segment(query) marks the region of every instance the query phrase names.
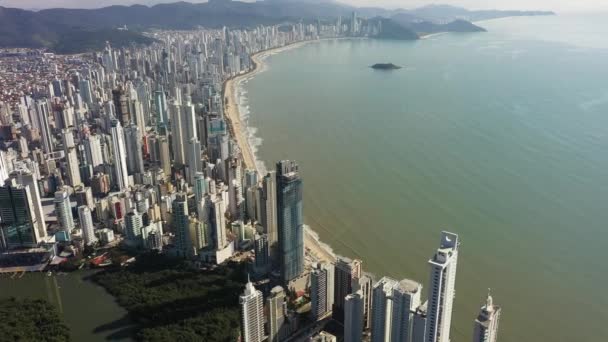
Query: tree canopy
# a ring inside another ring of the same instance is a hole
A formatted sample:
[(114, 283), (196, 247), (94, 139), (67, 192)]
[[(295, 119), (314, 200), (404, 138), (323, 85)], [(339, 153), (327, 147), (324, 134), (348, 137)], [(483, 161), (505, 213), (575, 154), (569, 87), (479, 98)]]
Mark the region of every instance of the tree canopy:
[(40, 341), (57, 342), (70, 341), (70, 332), (68, 327), (64, 323), (54, 306), (43, 300), (5, 298), (0, 300), (0, 341)]
[(119, 304), (127, 309), (131, 317), (139, 326), (136, 339), (142, 341), (164, 341), (168, 340), (191, 341), (234, 341), (238, 337), (239, 323), (238, 298), (244, 287), (244, 274), (239, 265), (232, 265), (205, 272), (192, 268), (183, 261), (171, 259), (163, 255), (149, 254), (141, 257), (133, 265), (96, 274), (93, 279), (116, 297)]

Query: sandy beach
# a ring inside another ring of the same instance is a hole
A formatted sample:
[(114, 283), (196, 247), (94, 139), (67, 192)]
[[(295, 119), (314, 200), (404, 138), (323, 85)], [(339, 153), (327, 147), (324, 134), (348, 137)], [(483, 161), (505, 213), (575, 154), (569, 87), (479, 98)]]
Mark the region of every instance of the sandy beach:
[(224, 85), (224, 103), (225, 105), (224, 112), (227, 124), (231, 135), (236, 141), (241, 151), (246, 169), (255, 170), (261, 175), (263, 172), (260, 168), (260, 164), (258, 163), (250, 143), (248, 130), (245, 123), (243, 122), (239, 108), (239, 103), (237, 93), (237, 88), (242, 81), (250, 77), (263, 70), (264, 63), (263, 59), (270, 55), (301, 46), (312, 41), (304, 41), (255, 53), (251, 57), (253, 64), (253, 69), (235, 76), (227, 80)]
[(255, 67), (247, 72), (227, 80), (224, 85), (224, 100), (225, 106), (224, 113), (230, 134), (236, 141), (241, 151), (246, 170), (255, 170), (259, 173), (254, 154), (249, 142), (246, 129), (242, 123), (238, 106), (238, 100), (236, 96), (236, 88), (243, 79), (255, 73), (257, 69), (257, 62)]
[[(246, 170), (256, 170), (258, 174), (263, 175), (262, 166), (257, 160), (249, 140), (249, 133), (246, 124), (242, 119), (238, 103), (237, 88), (242, 81), (250, 77), (263, 70), (264, 64), (264, 59), (268, 56), (285, 51), (289, 49), (296, 48), (317, 40), (294, 43), (272, 49), (261, 51), (251, 56), (254, 67), (247, 72), (238, 75), (227, 80), (224, 85), (224, 99), (225, 107), (224, 112), (229, 131), (231, 135), (236, 141), (241, 151)], [(336, 262), (336, 256), (328, 245), (321, 242), (316, 232), (307, 226), (304, 228), (304, 242), (306, 253), (312, 255), (316, 259), (323, 262)]]

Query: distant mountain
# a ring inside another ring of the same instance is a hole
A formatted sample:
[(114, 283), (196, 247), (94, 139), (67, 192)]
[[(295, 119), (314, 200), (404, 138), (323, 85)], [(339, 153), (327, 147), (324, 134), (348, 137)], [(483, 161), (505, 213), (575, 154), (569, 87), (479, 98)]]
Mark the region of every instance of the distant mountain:
[(58, 21), (40, 20), (38, 13), (17, 9), (9, 9), (0, 7), (0, 47), (14, 47), (47, 48), (58, 53), (76, 53), (101, 49), (107, 40), (114, 46), (119, 47), (135, 44), (151, 44), (154, 40), (134, 31), (126, 31), (113, 28), (92, 27), (86, 28), (70, 26), (70, 20)]
[(417, 18), (405, 13), (400, 13), (391, 17), (392, 20), (402, 26), (410, 29), (422, 35), (427, 34), (443, 32), (485, 32), (485, 29), (472, 23), (471, 22), (459, 19), (444, 24), (428, 21), (420, 21), (420, 19), (413, 20), (412, 18)]
[(130, 33), (117, 34), (118, 44), (126, 44), (130, 38), (133, 42), (144, 43), (150, 42), (137, 32), (153, 28), (166, 29), (192, 29), (200, 26), (214, 28), (225, 26), (235, 28), (253, 27), (262, 24), (275, 24), (298, 21), (310, 22), (318, 20), (327, 21), (342, 16), (347, 23), (352, 12), (356, 10), (359, 17), (382, 17), (384, 29), (380, 36), (404, 39), (413, 39), (417, 32), (444, 30), (467, 31), (477, 28), (466, 24), (462, 20), (477, 20), (518, 15), (545, 15), (551, 12), (483, 11), (471, 11), (461, 8), (441, 5), (437, 6), (428, 6), (413, 10), (390, 10), (370, 7), (366, 8), (356, 8), (329, 0), (270, 0), (254, 2), (242, 2), (226, 0), (211, 0), (207, 3), (197, 3), (179, 2), (168, 4), (160, 4), (149, 7), (141, 5), (125, 6), (112, 6), (93, 10), (77, 9), (49, 9), (36, 12), (9, 8), (0, 7), (0, 47), (45, 47), (59, 51), (78, 51), (78, 44), (71, 44), (65, 41), (70, 38), (83, 44), (83, 51), (99, 44), (97, 40), (107, 38), (108, 31), (127, 25)]
[(0, 46), (21, 47), (28, 47), (37, 46), (44, 47), (48, 45), (50, 41), (57, 39), (58, 35), (57, 31), (49, 28), (47, 24), (42, 22), (35, 16), (34, 12), (18, 9), (0, 7)]
[(429, 5), (406, 12), (412, 15), (423, 19), (427, 21), (436, 22), (450, 22), (457, 20), (477, 21), (500, 18), (504, 17), (523, 16), (554, 15), (556, 14), (554, 12), (546, 11), (510, 11), (488, 10), (478, 10), (472, 11), (459, 7), (447, 5)]
[(143, 35), (137, 32), (125, 30), (111, 29), (99, 29), (97, 30), (72, 30), (63, 35), (60, 39), (56, 41), (52, 47), (53, 51), (60, 54), (73, 54), (77, 53), (102, 50), (105, 46), (105, 42), (109, 42), (114, 47), (124, 47), (132, 44), (141, 45), (149, 45), (156, 41), (156, 40)]
[(381, 32), (374, 37), (380, 39), (406, 40), (414, 40), (419, 39), (419, 35), (414, 30), (395, 21), (391, 19), (378, 17), (372, 20), (381, 21)]

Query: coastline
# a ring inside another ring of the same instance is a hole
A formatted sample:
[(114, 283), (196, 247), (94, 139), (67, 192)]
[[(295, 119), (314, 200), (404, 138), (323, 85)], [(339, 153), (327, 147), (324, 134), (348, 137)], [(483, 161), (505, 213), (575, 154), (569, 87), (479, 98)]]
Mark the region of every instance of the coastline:
[[(239, 93), (238, 88), (242, 82), (253, 77), (264, 70), (265, 66), (264, 59), (269, 56), (295, 48), (303, 46), (309, 43), (318, 42), (324, 40), (339, 39), (341, 38), (329, 38), (325, 39), (311, 40), (297, 42), (282, 46), (257, 52), (251, 56), (253, 67), (246, 72), (239, 74), (228, 79), (223, 83), (224, 114), (230, 135), (234, 138), (241, 151), (245, 168), (251, 170), (255, 170), (260, 175), (265, 174), (265, 167), (262, 161), (258, 160), (253, 149), (249, 128), (246, 122), (243, 121), (241, 111), (239, 107)], [(335, 262), (337, 258), (331, 247), (321, 241), (318, 234), (309, 226), (305, 225), (304, 230), (304, 241), (305, 253), (322, 262)]]

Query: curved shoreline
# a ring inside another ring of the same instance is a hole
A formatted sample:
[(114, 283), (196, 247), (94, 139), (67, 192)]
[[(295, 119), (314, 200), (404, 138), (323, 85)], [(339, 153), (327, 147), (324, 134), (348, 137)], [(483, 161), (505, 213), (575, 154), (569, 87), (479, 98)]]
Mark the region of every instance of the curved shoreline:
[(224, 114), (230, 134), (235, 140), (240, 149), (246, 169), (252, 170), (256, 170), (258, 174), (263, 175), (262, 164), (256, 157), (249, 140), (249, 132), (247, 124), (243, 122), (239, 106), (239, 99), (237, 89), (241, 82), (254, 76), (264, 70), (261, 68), (265, 65), (263, 59), (273, 54), (302, 46), (308, 43), (318, 41), (316, 40), (310, 40), (290, 44), (257, 52), (250, 56), (253, 66), (251, 69), (243, 73), (230, 77), (224, 82), (222, 91), (224, 100)]
[[(242, 119), (239, 106), (238, 87), (245, 80), (255, 76), (258, 73), (264, 71), (264, 59), (271, 55), (300, 47), (312, 42), (318, 42), (322, 40), (307, 40), (257, 52), (251, 55), (253, 67), (248, 71), (227, 79), (223, 84), (224, 114), (230, 135), (234, 138), (241, 151), (246, 170), (255, 170), (259, 175), (263, 175), (265, 170), (263, 162), (258, 160), (254, 152), (250, 141), (249, 128), (246, 123)], [(321, 241), (318, 234), (314, 230), (305, 224), (304, 231), (304, 239), (305, 253), (320, 261), (327, 262), (335, 262), (337, 258), (331, 247)]]

